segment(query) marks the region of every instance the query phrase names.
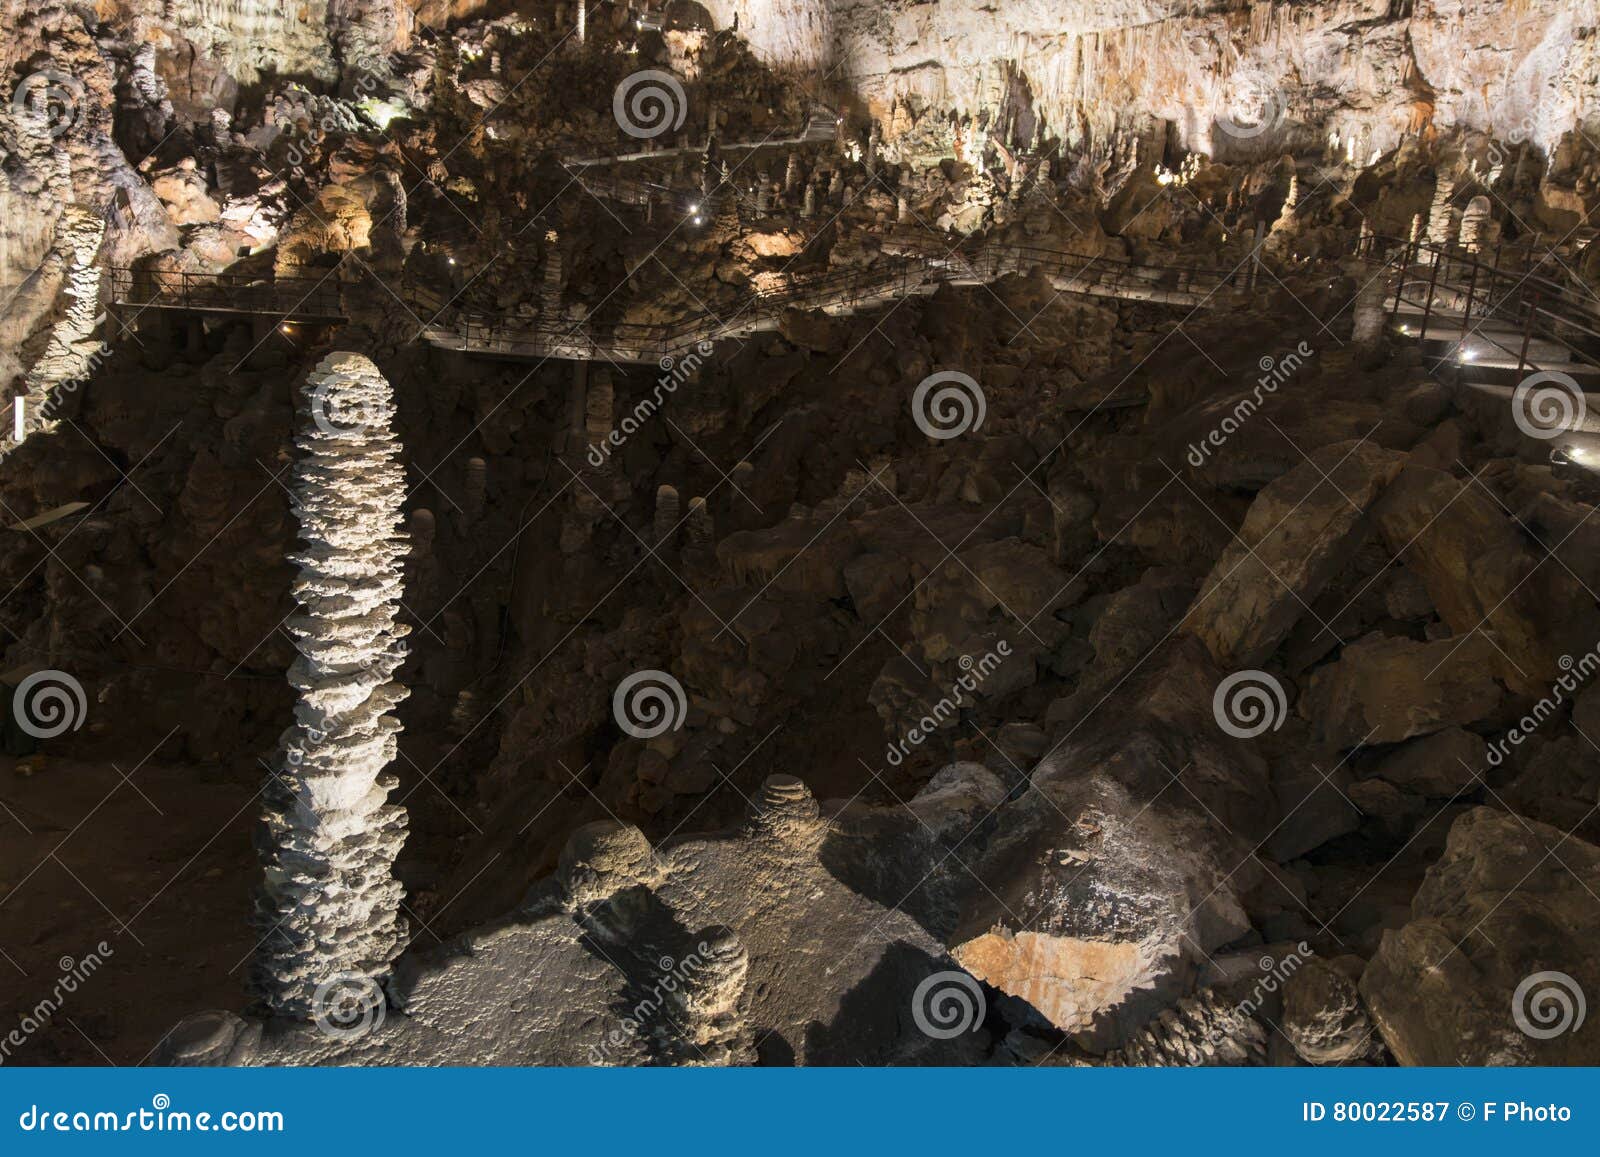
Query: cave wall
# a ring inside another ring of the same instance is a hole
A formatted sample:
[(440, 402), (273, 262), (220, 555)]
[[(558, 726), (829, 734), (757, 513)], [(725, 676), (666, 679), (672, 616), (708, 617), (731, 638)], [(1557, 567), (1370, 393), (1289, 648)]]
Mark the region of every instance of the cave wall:
[[(1254, 137), (1219, 140), (1213, 118), (1235, 98), (1237, 85), (1268, 90), (1286, 119), (1358, 139), (1363, 149), (1386, 149), (1423, 125), (1477, 129), (1549, 150), (1563, 134), (1600, 116), (1595, 86), (1597, 4), (1591, 0), (1328, 0), (1314, 3), (1198, 3), (1193, 0), (1110, 0), (1064, 5), (1035, 0), (997, 5), (980, 0), (712, 0), (707, 6), (722, 28), (736, 24), (758, 55), (775, 65), (826, 69), (863, 96), (881, 117), (902, 97), (967, 114), (998, 110), (1020, 78), (1050, 133), (1071, 141), (1104, 134), (1143, 115), (1174, 122), (1183, 145), (1200, 152), (1250, 151)], [(1281, 148), (1283, 142), (1262, 133), (1255, 148)]]

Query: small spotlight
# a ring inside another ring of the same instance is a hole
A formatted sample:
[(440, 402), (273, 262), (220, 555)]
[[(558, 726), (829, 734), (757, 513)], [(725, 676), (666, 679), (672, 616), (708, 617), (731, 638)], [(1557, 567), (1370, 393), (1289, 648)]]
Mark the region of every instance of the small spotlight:
[(447, 258), (448, 264), (452, 266), (456, 265), (456, 259), (452, 256)]
[(690, 214), (695, 215), (700, 212), (700, 205), (697, 203), (689, 205), (689, 210)]
[(697, 214), (692, 219), (692, 224), (699, 225), (703, 223), (703, 218)]
[(286, 322), (279, 325), (279, 331), (286, 335), (292, 334), (293, 330), (293, 326), (289, 323)]

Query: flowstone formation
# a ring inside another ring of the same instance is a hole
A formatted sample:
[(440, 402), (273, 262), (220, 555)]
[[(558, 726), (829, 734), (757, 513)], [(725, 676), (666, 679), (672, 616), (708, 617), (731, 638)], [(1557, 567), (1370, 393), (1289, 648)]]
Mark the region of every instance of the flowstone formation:
[(266, 876), (256, 911), (261, 941), (253, 967), (253, 987), (266, 1007), (282, 1017), (328, 1016), (326, 985), (338, 978), (384, 979), (406, 936), (398, 911), (403, 890), (391, 870), (406, 833), (406, 812), (387, 800), (397, 780), (385, 769), (395, 757), (400, 723), (391, 711), (407, 694), (393, 676), (405, 657), (401, 640), (410, 627), (396, 622), (402, 584), (404, 472), (396, 461), (401, 446), (391, 428), (394, 409), (391, 388), (372, 361), (356, 353), (335, 353), (324, 359), (306, 382), (298, 409), (300, 458), (294, 466), (291, 488), (304, 548), (290, 558), (300, 569), (292, 590), (302, 609), (286, 621), (299, 651), (287, 677), (299, 693), (293, 726), (284, 731), (268, 795), (261, 852)]

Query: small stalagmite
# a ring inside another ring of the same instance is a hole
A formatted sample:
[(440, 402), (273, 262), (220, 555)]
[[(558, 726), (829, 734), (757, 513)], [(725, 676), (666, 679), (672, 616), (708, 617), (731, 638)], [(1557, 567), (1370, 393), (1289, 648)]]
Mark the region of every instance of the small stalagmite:
[(462, 502), (462, 514), (468, 521), (474, 521), (482, 515), (486, 503), (487, 481), (487, 463), (482, 457), (472, 457), (466, 462)]
[(1491, 215), (1491, 204), (1487, 196), (1480, 195), (1473, 198), (1468, 204), (1463, 214), (1461, 230), (1461, 244), (1467, 251), (1475, 253), (1480, 251), (1489, 239), (1489, 232), (1492, 224)]
[(677, 489), (669, 484), (662, 484), (657, 491), (652, 534), (652, 548), (659, 550), (668, 546), (676, 531), (680, 516), (680, 498)]
[(1447, 244), (1450, 238), (1451, 219), (1450, 202), (1455, 190), (1455, 182), (1451, 178), (1441, 175), (1437, 181), (1434, 199), (1427, 220), (1427, 239), (1430, 244), (1441, 247)]
[(715, 535), (712, 517), (704, 497), (696, 496), (690, 500), (686, 525), (686, 536), (688, 545), (697, 550), (709, 550), (714, 546)]

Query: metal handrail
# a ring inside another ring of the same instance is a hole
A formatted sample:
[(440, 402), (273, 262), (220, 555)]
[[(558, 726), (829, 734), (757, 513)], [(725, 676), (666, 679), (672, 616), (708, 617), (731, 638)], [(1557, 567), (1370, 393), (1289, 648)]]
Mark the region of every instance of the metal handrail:
[[(898, 237), (893, 242), (898, 260), (865, 268), (832, 269), (793, 277), (780, 291), (754, 291), (739, 306), (720, 312), (703, 308), (660, 323), (578, 321), (546, 315), (487, 314), (446, 303), (420, 285), (403, 286), (404, 295), (434, 319), (424, 330), (435, 340), (450, 338), (458, 349), (513, 353), (569, 350), (636, 360), (657, 360), (685, 352), (696, 343), (736, 334), (772, 321), (789, 308), (850, 309), (874, 300), (904, 296), (927, 287), (966, 280), (991, 281), (1009, 274), (1044, 269), (1053, 276), (1084, 280), (1086, 287), (1159, 289), (1197, 295), (1220, 288), (1237, 278), (1236, 271), (1197, 265), (1152, 264), (1111, 253), (1090, 254), (1007, 242), (963, 243), (952, 248), (936, 237)], [(303, 274), (203, 273), (115, 266), (110, 269), (114, 304), (276, 314), (287, 317), (346, 317), (338, 283), (327, 269)]]
[(110, 300), (116, 306), (180, 308), (219, 312), (273, 314), (291, 318), (345, 318), (339, 283), (328, 270), (316, 276), (291, 274), (286, 276), (223, 272), (217, 273), (161, 269), (142, 269), (129, 266), (109, 266)]
[[(1469, 274), (1461, 325), (1462, 335), (1454, 347), (1459, 350), (1471, 336), (1516, 358), (1518, 374), (1526, 370), (1540, 372), (1540, 366), (1527, 355), (1535, 335), (1564, 348), (1575, 362), (1600, 368), (1600, 359), (1559, 330), (1575, 331), (1600, 340), (1600, 310), (1570, 298), (1559, 284), (1528, 271), (1522, 272), (1500, 268), (1500, 252), (1492, 262), (1483, 262), (1481, 253), (1455, 247), (1433, 245), (1419, 240), (1407, 242), (1383, 263), (1398, 267), (1391, 317), (1403, 303), (1423, 310), (1419, 340), (1426, 342), (1429, 321), (1442, 293), (1461, 295), (1462, 287), (1453, 280), (1464, 268)], [(1481, 320), (1492, 317), (1521, 329), (1521, 347), (1515, 351), (1484, 330)], [(1420, 300), (1405, 295), (1424, 279), (1410, 284), (1411, 271), (1427, 269), (1427, 294)], [(1481, 277), (1484, 286), (1479, 325), (1473, 326), (1474, 293)], [(1425, 253), (1432, 259), (1424, 265), (1417, 260)], [(1502, 282), (1507, 283), (1497, 298)]]
[(772, 320), (791, 307), (843, 308), (886, 296), (903, 296), (928, 285), (972, 279), (987, 282), (1005, 275), (1043, 268), (1055, 275), (1082, 278), (1098, 288), (1137, 287), (1204, 296), (1238, 280), (1238, 271), (1196, 264), (1153, 264), (1109, 253), (1093, 254), (1006, 242), (950, 247), (935, 238), (901, 238), (894, 245), (912, 251), (891, 265), (837, 270), (796, 278), (780, 292), (754, 293), (730, 312), (701, 309), (662, 323), (576, 322), (539, 315), (485, 315), (462, 311), (453, 327), (431, 327), (450, 330), (457, 349), (508, 353), (577, 346), (635, 360), (665, 359), (685, 352), (697, 342), (728, 336)]

